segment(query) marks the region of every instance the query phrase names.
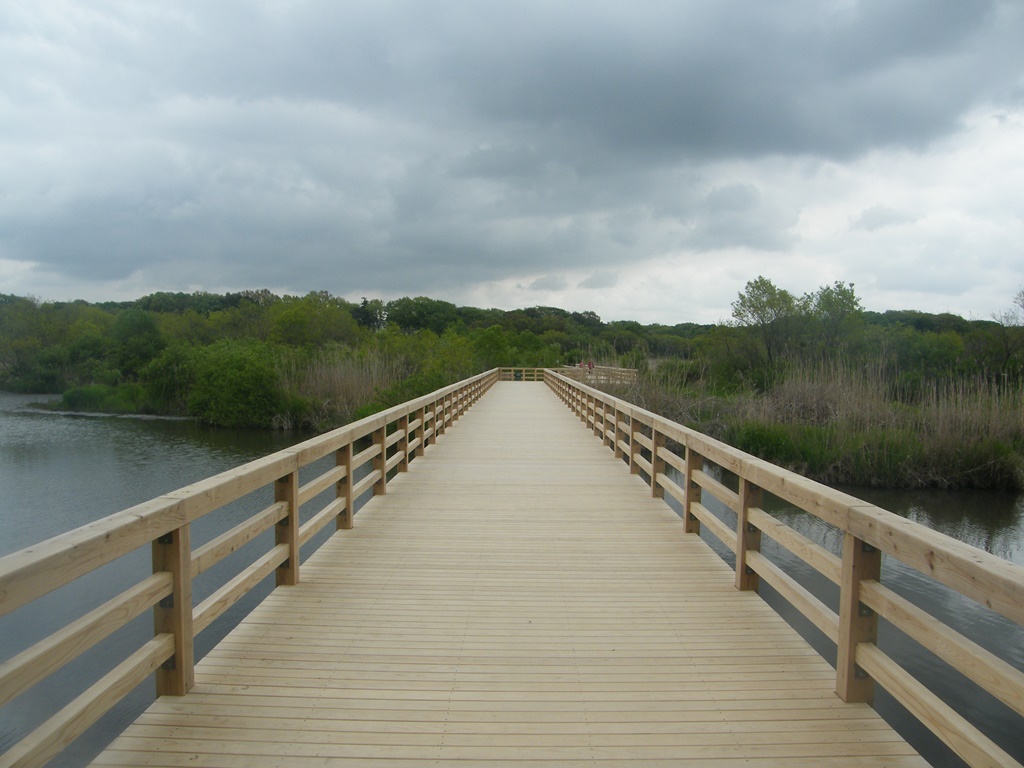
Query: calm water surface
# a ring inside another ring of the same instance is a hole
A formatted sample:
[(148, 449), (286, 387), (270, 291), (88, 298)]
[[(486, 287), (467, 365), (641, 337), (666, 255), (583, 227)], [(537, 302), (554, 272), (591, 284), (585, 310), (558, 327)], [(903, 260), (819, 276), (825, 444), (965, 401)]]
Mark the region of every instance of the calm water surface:
[[(208, 428), (185, 421), (52, 414), (25, 407), (40, 398), (0, 393), (0, 555), (6, 554), (297, 442), (305, 436)], [(846, 488), (852, 494), (1011, 561), (1024, 566), (1024, 495), (996, 493), (896, 492)], [(150, 572), (148, 548), (109, 566), (0, 620), (0, 661), (7, 658)], [(151, 619), (145, 614), (75, 663), (0, 710), (0, 752), (6, 750), (59, 705), (63, 705), (152, 634)], [(883, 581), (1018, 667), (1024, 669), (1024, 637), (1016, 626), (887, 558), (883, 562)], [(882, 622), (879, 645), (938, 691), (962, 694), (959, 709), (1015, 756), (1024, 762), (1024, 731), (1020, 717), (994, 701)], [(149, 679), (91, 730), (72, 751), (53, 765), (82, 766), (142, 711), (152, 698), (153, 684)], [(936, 766), (961, 764), (883, 692), (877, 696), (876, 707)], [(245, 498), (192, 527), (193, 546), (197, 546), (269, 503), (268, 498)], [(764, 552), (820, 598), (835, 606), (837, 588), (765, 539)], [(841, 546), (840, 533), (810, 516), (769, 500), (765, 503), (776, 516), (838, 553)], [(197, 638), (197, 655), (201, 656), (271, 588), (266, 583)], [(834, 646), (766, 587), (761, 594), (791, 621), (825, 657), (834, 662)], [(230, 575), (217, 567), (198, 579), (194, 588), (198, 601)], [(733, 556), (714, 541), (708, 541), (728, 560)], [(250, 545), (265, 551), (266, 541)]]
[[(1024, 494), (981, 491), (968, 492), (883, 490), (845, 487), (845, 492), (1019, 565), (1024, 565)], [(1024, 719), (910, 639), (883, 619), (879, 625), (879, 647), (922, 681), (1017, 760), (1024, 763)], [(882, 582), (936, 617), (1018, 668), (1024, 670), (1024, 631), (1018, 625), (926, 577), (886, 555), (882, 559)], [(875, 708), (935, 766), (961, 766), (966, 765), (883, 690), (876, 686)], [(765, 536), (761, 551), (823, 602), (837, 611), (839, 588)], [(775, 517), (840, 556), (843, 534), (828, 524), (767, 495), (763, 506)], [(835, 645), (770, 587), (763, 584), (759, 593), (806, 638), (819, 653), (835, 666)], [(735, 527), (736, 515), (705, 493), (705, 505), (728, 524)], [(735, 556), (711, 534), (702, 530), (701, 537), (732, 566)]]
[[(0, 555), (7, 554), (287, 446), (305, 436), (255, 431), (217, 430), (188, 421), (57, 414), (26, 407), (40, 397), (0, 393)], [(114, 595), (150, 571), (150, 552), (146, 547), (0, 619), (0, 661), (9, 657)], [(0, 753), (6, 750), (55, 710), (72, 699), (152, 635), (152, 618), (144, 614), (63, 670), (0, 709)], [(154, 682), (150, 679), (94, 726), (74, 747), (52, 764), (60, 766), (83, 766), (152, 700)], [(204, 520), (193, 527), (192, 544), (196, 547), (269, 503), (269, 499), (248, 497), (223, 510), (216, 519)], [(197, 638), (197, 654), (201, 656), (270, 589), (265, 583)], [(194, 586), (198, 601), (244, 563), (230, 563), (231, 557), (212, 570), (221, 570)], [(266, 548), (265, 541), (250, 546)]]

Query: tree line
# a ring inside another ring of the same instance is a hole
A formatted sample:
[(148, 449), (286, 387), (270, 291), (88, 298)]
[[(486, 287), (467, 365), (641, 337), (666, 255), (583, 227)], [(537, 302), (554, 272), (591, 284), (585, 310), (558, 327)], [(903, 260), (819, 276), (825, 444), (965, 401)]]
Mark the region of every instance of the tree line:
[(740, 391), (769, 392), (792, 366), (841, 360), (849, 366), (872, 366), (900, 398), (912, 399), (937, 380), (982, 376), (1002, 386), (1020, 386), (1024, 372), (1024, 290), (1002, 311), (985, 320), (911, 311), (865, 312), (852, 284), (837, 282), (800, 297), (760, 276), (748, 283), (732, 305), (731, 317), (716, 324), (643, 324), (633, 321), (604, 321), (595, 313), (540, 306), (508, 311), (467, 307), (425, 297), (350, 302), (322, 291), (292, 297), (259, 290), (223, 294), (158, 292), (130, 302), (50, 302), (0, 293), (0, 388), (23, 392), (63, 394), (65, 408), (182, 415), (228, 426), (327, 428), (364, 412), (495, 366), (556, 366), (588, 361), (636, 368), (676, 389), (696, 382), (720, 395)]

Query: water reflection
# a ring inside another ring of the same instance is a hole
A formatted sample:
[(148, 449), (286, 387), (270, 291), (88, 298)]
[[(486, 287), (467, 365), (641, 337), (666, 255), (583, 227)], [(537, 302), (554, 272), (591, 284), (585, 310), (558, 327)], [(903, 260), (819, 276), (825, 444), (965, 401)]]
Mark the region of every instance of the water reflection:
[(1024, 495), (994, 491), (959, 491), (915, 490), (911, 491), (847, 488), (847, 492), (918, 523), (1014, 563), (1024, 565)]
[[(0, 555), (12, 552), (246, 462), (296, 442), (304, 435), (212, 429), (186, 421), (53, 414), (24, 407), (39, 396), (0, 395)], [(150, 552), (144, 547), (0, 619), (0, 660), (6, 659), (113, 596), (151, 571)], [(0, 709), (0, 752), (5, 751), (59, 707), (67, 702), (152, 636), (152, 618), (147, 612), (47, 680)], [(136, 689), (51, 765), (82, 766), (146, 707), (154, 696), (151, 678)], [(271, 502), (269, 490), (248, 496), (197, 522), (192, 529), (193, 546), (199, 546)], [(196, 638), (199, 658), (270, 590), (265, 582)], [(198, 601), (245, 563), (244, 550), (197, 578), (193, 588)], [(267, 541), (258, 541), (247, 546), (267, 548)]]
[[(0, 554), (13, 551), (279, 449), (305, 436), (212, 429), (188, 422), (57, 415), (24, 409), (35, 397), (0, 394)], [(1024, 564), (1024, 496), (991, 492), (889, 491), (847, 488), (851, 494), (1015, 563)], [(0, 621), (0, 661), (83, 612), (149, 570), (149, 552), (141, 550)], [(894, 560), (883, 558), (883, 582), (1019, 668), (1024, 668), (1024, 638), (1019, 627)], [(880, 627), (880, 646), (943, 696), (958, 699), (961, 713), (978, 723), (1019, 760), (1024, 758), (1024, 740), (1019, 716), (996, 703), (891, 627)], [(84, 688), (112, 658), (121, 658), (151, 632), (151, 618), (142, 616), (62, 676), (57, 676), (0, 710), (0, 752), (11, 746), (61, 700)], [(61, 757), (54, 765), (81, 766), (144, 708), (152, 696), (152, 681), (147, 681), (92, 730), (72, 754)], [(842, 549), (842, 533), (828, 524), (769, 496), (764, 502), (767, 511), (837, 555)], [(916, 721), (883, 694), (876, 707), (936, 765), (959, 765)], [(822, 601), (835, 607), (838, 591), (833, 584), (766, 537), (762, 551)], [(269, 502), (266, 496), (253, 495), (195, 524), (192, 545), (198, 546)], [(761, 594), (797, 627), (826, 659), (834, 660), (834, 645), (766, 586)], [(200, 655), (270, 589), (264, 584), (198, 638), (196, 652)], [(732, 527), (736, 516), (706, 495), (705, 504)], [(198, 579), (195, 586), (197, 599), (208, 593), (215, 581)], [(705, 539), (731, 564), (733, 554), (705, 533)], [(222, 583), (219, 569), (202, 575)], [(265, 543), (250, 544), (265, 551)]]
[[(985, 491), (898, 491), (847, 487), (842, 491), (1009, 561), (1024, 565), (1024, 495)], [(885, 621), (880, 620), (878, 646), (1020, 762), (1024, 760), (1024, 737), (1020, 716)], [(1024, 628), (891, 557), (882, 556), (882, 583), (1016, 668), (1024, 670)], [(884, 690), (876, 689), (875, 709), (934, 766), (964, 766), (958, 758)], [(842, 551), (843, 532), (826, 522), (766, 493), (762, 507), (777, 519), (838, 556)], [(764, 536), (761, 552), (825, 604), (837, 611), (839, 591), (837, 586), (771, 539)], [(834, 667), (836, 652), (835, 644), (767, 584), (762, 583), (760, 594)], [(705, 492), (702, 503), (733, 530), (736, 524), (736, 514)], [(734, 554), (704, 529), (700, 535), (731, 567), (735, 562)], [(712, 468), (709, 473), (735, 490), (737, 481)]]

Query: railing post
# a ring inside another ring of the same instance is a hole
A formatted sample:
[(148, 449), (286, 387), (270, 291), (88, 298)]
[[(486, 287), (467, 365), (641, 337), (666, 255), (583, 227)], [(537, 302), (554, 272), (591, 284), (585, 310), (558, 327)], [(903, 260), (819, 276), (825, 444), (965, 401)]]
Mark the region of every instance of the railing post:
[(761, 531), (749, 523), (749, 512), (751, 508), (760, 508), (764, 494), (760, 488), (741, 477), (739, 483), (739, 510), (737, 518), (736, 589), (757, 591), (759, 586), (759, 576), (747, 564), (747, 551), (760, 551), (761, 541)]
[(640, 456), (641, 446), (637, 438), (640, 433), (640, 429), (641, 425), (635, 415), (631, 415), (629, 429), (629, 466), (631, 474), (637, 474), (641, 471), (636, 459)]
[(451, 392), (451, 405), (450, 410), (452, 426), (458, 421), (461, 414), (462, 404), (462, 389)]
[(607, 405), (605, 412), (605, 421), (602, 430), (602, 439), (604, 446), (612, 448), (615, 452), (618, 459), (620, 453), (617, 447), (618, 429), (618, 409), (617, 404), (612, 407), (611, 416), (611, 423), (613, 427), (611, 439), (608, 435), (608, 429), (609, 423)]
[(422, 457), (425, 451), (426, 433), (426, 420), (427, 408), (424, 406), (419, 409), (418, 415), (419, 425), (416, 430), (416, 434), (419, 439), (415, 451), (415, 457)]
[(373, 443), (378, 446), (380, 450), (372, 459), (374, 471), (379, 471), (380, 476), (373, 486), (373, 496), (385, 495), (387, 491), (387, 484), (386, 469), (387, 465), (386, 446), (386, 436), (387, 432), (386, 425), (372, 432), (372, 437)]
[(354, 480), (352, 462), (353, 450), (351, 442), (336, 450), (335, 461), (336, 466), (346, 466), (345, 477), (336, 484), (336, 498), (345, 498), (344, 508), (337, 518), (337, 529), (342, 530), (352, 529), (354, 514), (354, 500), (352, 496), (352, 490), (354, 486)]
[(431, 432), (427, 440), (426, 445), (434, 445), (437, 440), (438, 432), (437, 405), (436, 401), (431, 401), (428, 406), (425, 406), (424, 412), (424, 416), (426, 416), (428, 409), (431, 417)]
[(704, 457), (693, 450), (690, 446), (686, 446), (685, 459), (684, 498), (684, 530), (688, 533), (700, 534), (700, 520), (691, 513), (691, 504), (700, 502), (702, 489), (693, 479), (693, 471), (703, 471)]
[(651, 496), (655, 498), (664, 498), (664, 488), (658, 484), (657, 477), (659, 473), (664, 474), (666, 470), (666, 462), (659, 456), (660, 450), (664, 448), (666, 444), (666, 436), (659, 431), (652, 425), (651, 473), (650, 476)]
[(398, 472), (404, 472), (408, 471), (409, 461), (409, 424), (410, 420), (408, 414), (399, 418), (397, 426), (402, 436), (397, 444), (397, 449), (401, 454), (402, 457), (397, 466)]
[(615, 415), (614, 434), (613, 441), (614, 457), (621, 460), (623, 456), (623, 452), (619, 440), (625, 437), (625, 431), (622, 427), (622, 420), (623, 414), (616, 406)]
[(173, 633), (175, 640), (175, 651), (173, 656), (156, 671), (156, 695), (183, 696), (193, 688), (195, 680), (194, 666), (193, 617), (190, 534), (189, 525), (186, 524), (154, 541), (152, 545), (153, 572), (167, 571), (172, 574), (173, 592), (154, 606), (154, 634)]
[(836, 684), (836, 693), (844, 702), (872, 703), (874, 688), (873, 680), (856, 665), (856, 651), (858, 643), (875, 643), (877, 639), (878, 620), (876, 614), (860, 601), (859, 594), (861, 581), (879, 579), (881, 566), (881, 552), (847, 531), (843, 543), (842, 572), (840, 588), (840, 621), (837, 647)]
[(275, 501), (287, 503), (289, 513), (275, 526), (275, 544), (287, 544), (289, 549), (289, 558), (276, 569), (275, 577), (277, 586), (291, 586), (299, 583), (299, 567), (300, 563), (299, 542), (299, 514), (298, 493), (299, 487), (297, 470), (280, 479), (275, 483)]

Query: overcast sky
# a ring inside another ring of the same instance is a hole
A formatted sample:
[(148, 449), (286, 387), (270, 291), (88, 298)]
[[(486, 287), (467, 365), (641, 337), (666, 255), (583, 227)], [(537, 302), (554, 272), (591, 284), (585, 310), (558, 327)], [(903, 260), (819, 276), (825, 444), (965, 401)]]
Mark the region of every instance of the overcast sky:
[(160, 3), (107, 0), (43, 1), (0, 5), (0, 291), (50, 300), (132, 299), (152, 292), (265, 288), (294, 295), (320, 289), (351, 299), (426, 295), (470, 306), (510, 308), (548, 305), (648, 323), (713, 322), (726, 318), (739, 291), (759, 274), (798, 295), (837, 281), (851, 282), (868, 310), (915, 309), (983, 318), (1010, 308), (1024, 277), (1024, 3), (947, 0), (656, 0), (514, 0), (202, 0)]

